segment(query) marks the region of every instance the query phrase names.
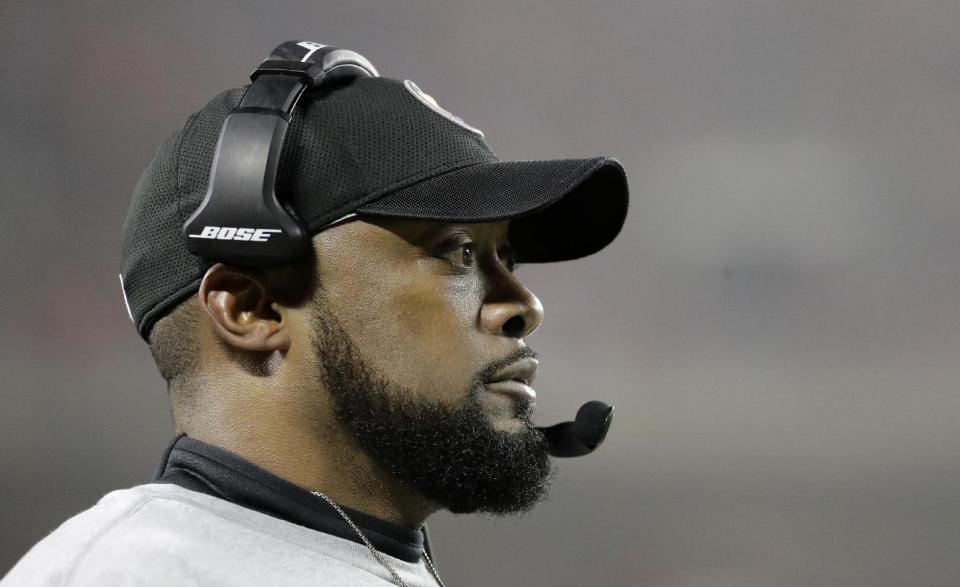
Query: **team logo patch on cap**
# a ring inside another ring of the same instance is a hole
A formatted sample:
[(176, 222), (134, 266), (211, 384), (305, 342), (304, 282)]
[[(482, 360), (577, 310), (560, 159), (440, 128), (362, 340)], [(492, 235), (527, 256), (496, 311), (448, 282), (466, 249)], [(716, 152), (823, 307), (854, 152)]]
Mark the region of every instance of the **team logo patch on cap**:
[(440, 106), (432, 96), (424, 92), (411, 80), (405, 80), (404, 85), (409, 92), (422, 103), (436, 113), (465, 129), (484, 138), (484, 133), (480, 130), (468, 124), (462, 119)]

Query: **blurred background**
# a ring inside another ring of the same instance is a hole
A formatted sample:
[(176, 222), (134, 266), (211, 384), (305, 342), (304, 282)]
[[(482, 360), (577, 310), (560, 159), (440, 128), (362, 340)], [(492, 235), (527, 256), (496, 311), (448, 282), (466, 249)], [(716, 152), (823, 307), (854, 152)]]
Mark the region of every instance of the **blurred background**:
[(119, 234), (134, 185), (159, 144), (215, 93), (238, 84), (277, 43), (297, 37), (358, 50), (389, 77), (411, 78), (446, 107), (480, 129), (503, 160), (614, 154), (629, 173), (633, 205), (619, 240), (594, 257), (559, 265), (521, 266), (519, 274), (543, 300), (547, 319), (528, 341), (542, 356), (538, 387), (541, 422), (566, 419), (589, 397), (614, 402), (618, 415), (605, 446), (589, 458), (562, 461), (550, 500), (522, 518), (437, 515), (430, 520), (440, 572), (449, 585), (630, 585), (659, 586), (956, 585), (960, 580), (960, 162), (960, 6), (955, 0), (746, 0), (399, 2), (81, 1), (49, 3), (0, 1), (0, 166), (2, 198), (0, 256), (0, 575), (36, 541), (110, 490), (148, 482), (172, 431), (164, 385), (125, 311), (119, 287)]

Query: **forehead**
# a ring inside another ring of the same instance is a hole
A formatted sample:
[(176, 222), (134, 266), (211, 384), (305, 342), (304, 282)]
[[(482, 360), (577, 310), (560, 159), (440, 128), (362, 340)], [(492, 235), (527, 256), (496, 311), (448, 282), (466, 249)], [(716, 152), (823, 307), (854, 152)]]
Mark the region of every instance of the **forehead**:
[(455, 232), (466, 232), (479, 249), (496, 250), (499, 254), (504, 247), (509, 248), (507, 237), (509, 220), (496, 222), (460, 224), (391, 217), (359, 216), (321, 231), (313, 236), (314, 260), (315, 273), (324, 290), (335, 297), (342, 295), (351, 299), (345, 302), (352, 305), (367, 305), (374, 302), (363, 302), (356, 296), (381, 295), (375, 292), (422, 292), (436, 285), (435, 280), (423, 279), (429, 275), (441, 275), (440, 270), (420, 271), (431, 257), (437, 256), (441, 249), (448, 253), (450, 238)]
[(356, 231), (365, 237), (386, 245), (399, 241), (417, 245), (421, 245), (436, 239), (441, 239), (446, 235), (455, 230), (467, 232), (475, 239), (503, 242), (507, 239), (509, 220), (480, 223), (452, 223), (396, 217), (359, 216), (356, 221)]
[(508, 235), (509, 220), (484, 223), (450, 223), (395, 217), (382, 217), (361, 215), (330, 227), (314, 235), (312, 239), (318, 267), (335, 272), (355, 272), (359, 266), (383, 266), (380, 262), (388, 258), (407, 259), (419, 254), (425, 249), (438, 246), (454, 232), (466, 232), (478, 246), (494, 247), (498, 249), (509, 244)]

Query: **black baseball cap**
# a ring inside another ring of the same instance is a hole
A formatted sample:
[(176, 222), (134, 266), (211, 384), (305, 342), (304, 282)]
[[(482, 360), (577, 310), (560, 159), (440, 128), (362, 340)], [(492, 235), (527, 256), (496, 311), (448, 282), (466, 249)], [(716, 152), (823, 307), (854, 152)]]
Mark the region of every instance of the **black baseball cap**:
[[(362, 77), (339, 85), (307, 90), (292, 114), (280, 158), (275, 192), (287, 201), (311, 235), (352, 214), (403, 217), (455, 223), (489, 222), (510, 219), (508, 235), (519, 262), (546, 262), (576, 259), (599, 251), (614, 239), (623, 226), (629, 201), (625, 170), (615, 158), (605, 156), (580, 159), (501, 161), (486, 144), (483, 133), (442, 107), (413, 82), (379, 77)], [(182, 226), (204, 199), (220, 129), (227, 115), (238, 105), (248, 85), (225, 91), (188, 118), (185, 124), (162, 144), (136, 186), (122, 233), (120, 277), (128, 312), (140, 335), (147, 341), (153, 324), (181, 301), (197, 291), (204, 273), (215, 262), (194, 256), (187, 249)]]

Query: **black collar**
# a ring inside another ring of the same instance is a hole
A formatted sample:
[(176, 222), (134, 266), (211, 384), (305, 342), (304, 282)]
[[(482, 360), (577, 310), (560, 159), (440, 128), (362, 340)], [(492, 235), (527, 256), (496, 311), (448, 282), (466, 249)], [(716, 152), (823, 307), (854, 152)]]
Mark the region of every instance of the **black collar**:
[[(172, 484), (227, 500), (247, 508), (309, 528), (362, 544), (358, 535), (327, 502), (304, 489), (247, 461), (233, 453), (182, 434), (173, 439), (165, 450), (153, 482)], [(362, 512), (344, 507), (346, 512), (379, 551), (408, 562), (419, 562), (425, 543), (425, 531), (411, 529), (388, 522)]]

